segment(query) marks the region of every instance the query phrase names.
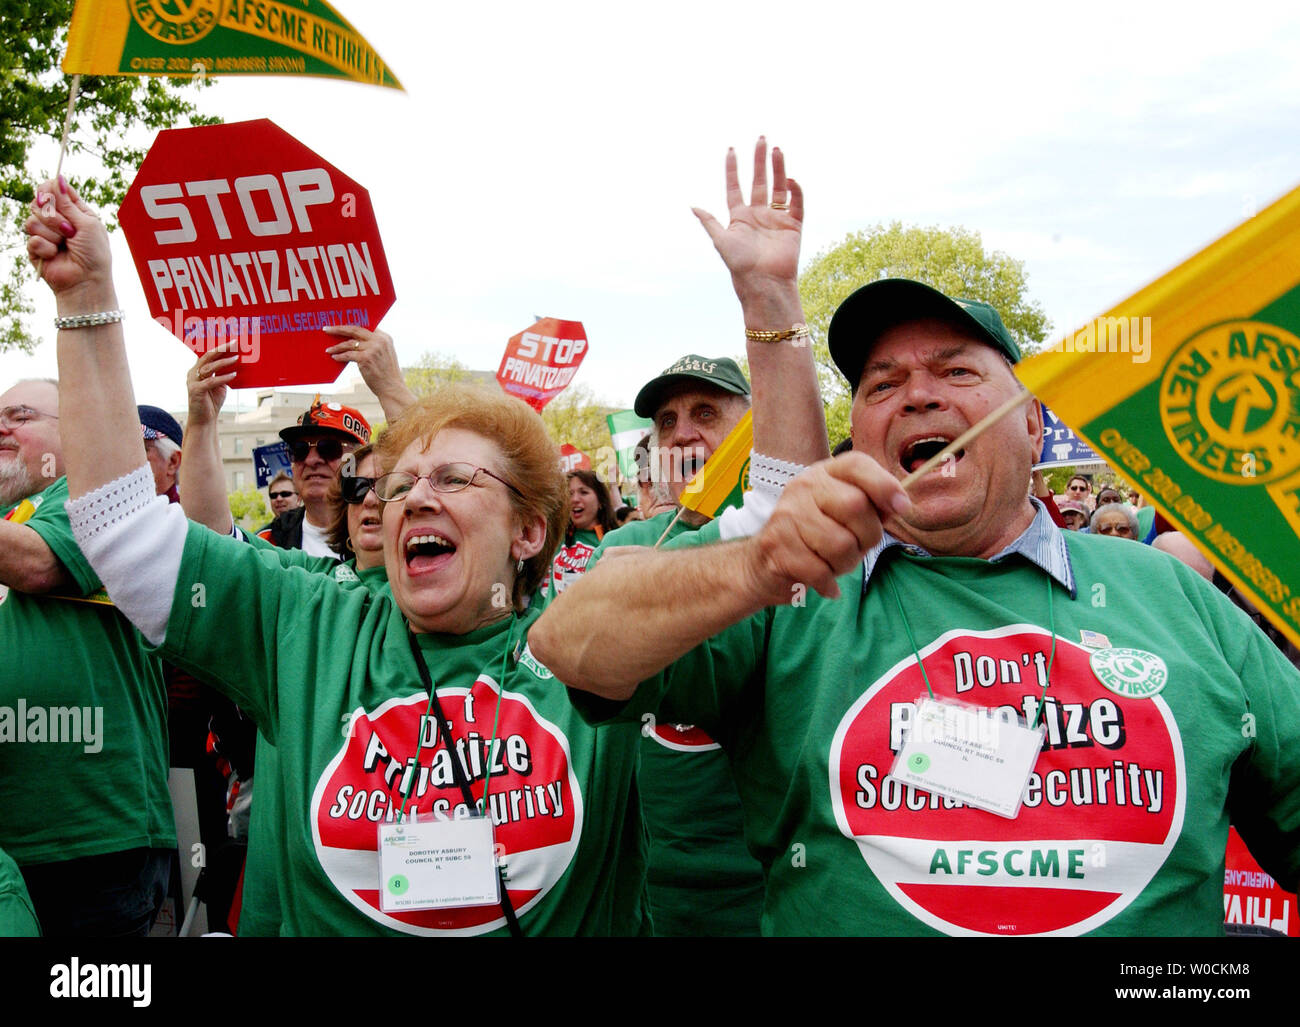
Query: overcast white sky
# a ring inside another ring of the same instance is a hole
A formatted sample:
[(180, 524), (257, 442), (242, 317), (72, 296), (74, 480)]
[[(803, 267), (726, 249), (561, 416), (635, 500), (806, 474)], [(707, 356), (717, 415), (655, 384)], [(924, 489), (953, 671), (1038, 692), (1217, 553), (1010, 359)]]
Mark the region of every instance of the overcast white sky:
[[(1300, 182), (1300, 16), (1279, 4), (1011, 3), (727, 2), (450, 4), (417, 0), (336, 0), (335, 6), (367, 37), (406, 85), (407, 93), (321, 79), (226, 78), (200, 95), (202, 107), (231, 121), (267, 116), (371, 190), (399, 299), (384, 321), (405, 364), (438, 350), (477, 368), (496, 368), (507, 338), (543, 315), (583, 321), (592, 347), (577, 378), (608, 403), (629, 406), (639, 386), (683, 353), (743, 353), (739, 310), (726, 273), (689, 208), (698, 205), (724, 218), (722, 160), (730, 144), (747, 160), (760, 132), (782, 148), (808, 199), (803, 261), (877, 221), (965, 227), (1026, 264), (1030, 290), (1060, 332), (1095, 316)], [(138, 401), (182, 409), (189, 351), (153, 323), (120, 232), (114, 253)], [(20, 377), (55, 373), (51, 303), (41, 295), (36, 356), (4, 356), (0, 389)]]

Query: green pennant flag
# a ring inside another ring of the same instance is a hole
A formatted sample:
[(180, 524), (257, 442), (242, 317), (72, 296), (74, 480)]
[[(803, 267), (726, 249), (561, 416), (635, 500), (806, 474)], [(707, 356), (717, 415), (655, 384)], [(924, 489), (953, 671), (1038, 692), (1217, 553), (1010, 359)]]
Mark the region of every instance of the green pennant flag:
[(1101, 316), (1061, 339), (1054, 347), (1016, 366), (1018, 377), (1165, 515), (1291, 640), (1300, 645), (1300, 187)]
[(173, 77), (238, 74), (283, 74), (334, 77), (402, 89), (401, 85), (371, 45), (325, 0), (77, 0), (69, 30), (67, 51), (62, 67), (67, 74), (104, 75), (165, 75)]
[(637, 476), (637, 468), (634, 455), (635, 445), (653, 426), (653, 421), (638, 416), (633, 410), (622, 410), (607, 415), (607, 421), (614, 448), (618, 456), (620, 474), (624, 480), (633, 481)]

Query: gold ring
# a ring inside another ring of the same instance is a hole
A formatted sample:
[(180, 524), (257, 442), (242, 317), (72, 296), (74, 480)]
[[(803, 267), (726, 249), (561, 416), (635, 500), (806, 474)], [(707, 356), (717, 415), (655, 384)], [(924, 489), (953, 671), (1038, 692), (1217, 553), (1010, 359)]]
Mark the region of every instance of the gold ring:
[(360, 345), (359, 341), (354, 341), (354, 350), (358, 350), (360, 347)]
[(774, 201), (769, 204), (771, 209), (780, 210), (789, 210), (789, 202), (782, 202)]

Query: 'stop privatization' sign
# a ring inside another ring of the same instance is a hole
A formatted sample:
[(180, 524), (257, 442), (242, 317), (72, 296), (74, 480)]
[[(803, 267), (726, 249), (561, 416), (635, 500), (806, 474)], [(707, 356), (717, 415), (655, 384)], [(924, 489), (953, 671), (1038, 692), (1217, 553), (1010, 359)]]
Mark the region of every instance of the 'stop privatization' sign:
[(331, 382), (344, 367), (324, 352), (335, 340), (321, 331), (324, 326), (350, 324), (374, 328), (396, 299), (368, 191), (268, 120), (160, 131), (118, 212), (153, 317), (197, 354), (229, 340), (237, 342), (241, 356), (233, 388)]
[(573, 471), (582, 470), (590, 471), (592, 467), (591, 459), (587, 454), (567, 442), (560, 446), (560, 456), (559, 460), (561, 471), (566, 474)]
[(587, 352), (587, 340), (581, 322), (545, 318), (538, 321), (528, 329), (510, 338), (496, 378), (506, 392), (523, 400), (539, 411), (571, 382)]

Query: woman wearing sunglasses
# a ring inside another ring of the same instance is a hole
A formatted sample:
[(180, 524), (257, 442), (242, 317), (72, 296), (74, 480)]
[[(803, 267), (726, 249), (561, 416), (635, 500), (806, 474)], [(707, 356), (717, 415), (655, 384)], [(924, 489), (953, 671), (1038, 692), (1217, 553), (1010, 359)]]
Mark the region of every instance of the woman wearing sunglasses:
[[(378, 471), (372, 446), (366, 445), (345, 457), (327, 495), (328, 507), (336, 512), (324, 540), (343, 560), (311, 556), (299, 549), (280, 549), (259, 539), (253, 543), (273, 553), (283, 566), (298, 566), (312, 572), (329, 576), (342, 587), (360, 587), (376, 593), (387, 588), (379, 504), (373, 487)], [(254, 761), (255, 770), (241, 913), (237, 932), (242, 936), (278, 936), (282, 923), (278, 883), (282, 850), (278, 836), (283, 829), (282, 781), (279, 751), (258, 731)]]
[[(501, 393), (451, 387), (418, 402), (393, 421), (362, 470), (381, 471), (363, 499), (352, 548), (370, 543), (365, 505), (378, 502), (388, 589), (346, 588), (331, 576), (284, 567), (277, 556), (218, 534), (152, 502), (154, 484), (140, 446), (106, 233), (91, 211), (61, 182), (43, 186), (57, 213), (28, 220), (29, 252), (56, 296), (60, 317), (59, 356), (67, 419), (63, 426), (74, 532), (122, 612), (166, 655), (234, 698), (279, 750), (276, 871), (283, 933), (364, 935), (627, 934), (643, 932), (643, 836), (634, 784), (639, 724), (590, 728), (570, 703), (565, 688), (531, 656), (525, 638), (539, 611), (527, 601), (543, 581), (569, 512), (553, 445), (534, 411)], [(438, 884), (426, 863), (460, 866), (473, 880), (462, 889)]]

